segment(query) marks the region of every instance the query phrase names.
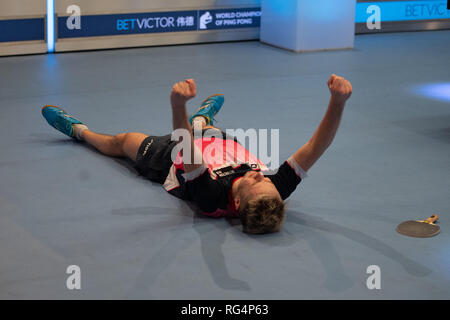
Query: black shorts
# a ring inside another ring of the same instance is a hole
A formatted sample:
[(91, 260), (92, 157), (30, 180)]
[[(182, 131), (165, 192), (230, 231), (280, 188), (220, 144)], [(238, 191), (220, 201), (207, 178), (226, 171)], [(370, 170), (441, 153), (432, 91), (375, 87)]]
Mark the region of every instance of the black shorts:
[(148, 136), (142, 143), (137, 154), (135, 167), (139, 174), (155, 182), (163, 184), (168, 174), (172, 164), (171, 153), (177, 142), (171, 140), (171, 134), (163, 136)]
[[(173, 163), (171, 157), (172, 150), (176, 146), (177, 142), (171, 140), (171, 134), (163, 136), (149, 136), (145, 138), (138, 150), (135, 167), (139, 174), (149, 179), (149, 180), (163, 184), (165, 181)], [(229, 136), (225, 132), (221, 131), (223, 139), (229, 139), (237, 141), (235, 137)], [(202, 134), (206, 137), (205, 131), (209, 129), (204, 129)]]

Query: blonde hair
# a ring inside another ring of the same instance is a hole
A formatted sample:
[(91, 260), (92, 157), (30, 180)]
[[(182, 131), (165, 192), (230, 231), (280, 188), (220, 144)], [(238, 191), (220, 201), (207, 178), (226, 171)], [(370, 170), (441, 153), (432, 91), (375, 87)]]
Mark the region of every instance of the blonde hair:
[(248, 201), (239, 211), (241, 221), (243, 226), (243, 230), (245, 233), (258, 234), (271, 233), (280, 231), (285, 215), (285, 205), (281, 199), (277, 197), (274, 197), (263, 195)]

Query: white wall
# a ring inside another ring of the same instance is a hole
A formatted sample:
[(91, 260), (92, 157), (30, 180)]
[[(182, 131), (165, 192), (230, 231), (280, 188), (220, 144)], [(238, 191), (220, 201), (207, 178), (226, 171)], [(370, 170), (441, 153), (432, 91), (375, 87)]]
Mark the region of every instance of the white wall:
[[(46, 0), (0, 0), (0, 20), (19, 19), (45, 17), (46, 13)], [(23, 41), (21, 42), (0, 42), (0, 56), (9, 55), (39, 53), (43, 53), (47, 51), (47, 46), (45, 41)]]
[(260, 35), (260, 40), (265, 43), (294, 51), (309, 51), (352, 48), (354, 44), (355, 28), (355, 10), (356, 0), (282, 0), (262, 0), (262, 15)]
[(15, 17), (34, 16), (44, 16), (46, 13), (46, 0), (0, 0), (0, 19)]

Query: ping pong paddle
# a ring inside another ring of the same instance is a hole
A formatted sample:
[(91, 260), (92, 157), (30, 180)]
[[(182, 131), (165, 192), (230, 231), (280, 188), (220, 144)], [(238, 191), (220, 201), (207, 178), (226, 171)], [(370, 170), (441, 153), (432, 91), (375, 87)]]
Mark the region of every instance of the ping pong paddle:
[(400, 223), (395, 230), (401, 234), (412, 237), (417, 237), (421, 238), (432, 237), (436, 235), (440, 232), (440, 227), (433, 223), (438, 220), (439, 216), (435, 214), (425, 220), (421, 221), (420, 220), (414, 221), (411, 220)]

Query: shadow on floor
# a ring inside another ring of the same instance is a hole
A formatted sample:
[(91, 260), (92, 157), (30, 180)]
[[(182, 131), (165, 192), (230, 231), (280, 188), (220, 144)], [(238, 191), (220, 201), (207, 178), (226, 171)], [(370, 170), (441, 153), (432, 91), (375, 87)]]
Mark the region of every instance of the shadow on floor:
[(392, 121), (392, 123), (402, 128), (415, 133), (441, 142), (450, 144), (450, 115), (446, 116), (422, 117), (418, 118), (418, 117), (405, 120)]
[[(302, 229), (294, 234), (286, 230), (276, 234), (258, 235), (238, 234), (244, 240), (257, 241), (269, 246), (289, 246), (300, 240), (306, 241), (318, 258), (327, 274), (324, 286), (332, 292), (338, 292), (345, 291), (355, 284), (347, 274), (337, 251), (332, 243), (318, 231), (325, 231), (343, 236), (368, 248), (374, 250), (400, 264), (409, 274), (422, 277), (432, 273), (429, 269), (406, 257), (398, 251), (375, 238), (358, 231), (333, 223), (324, 220), (302, 212), (289, 210), (287, 214), (286, 223)], [(200, 238), (200, 247), (202, 255), (212, 278), (219, 288), (226, 290), (251, 291), (249, 284), (243, 280), (234, 278), (229, 274), (222, 247), (228, 234), (232, 228), (240, 229), (240, 222), (235, 219), (229, 220), (225, 228), (221, 220), (202, 216), (192, 203), (177, 200), (179, 208), (170, 210), (163, 208), (148, 207), (144, 208), (134, 208), (115, 210), (112, 214), (131, 215), (143, 215), (154, 214), (181, 216), (181, 220), (158, 223), (151, 227), (170, 227), (170, 225), (191, 224)], [(135, 284), (129, 292), (133, 296), (140, 297), (145, 296), (160, 273), (170, 266), (177, 254), (191, 246), (198, 238), (192, 234), (181, 234), (174, 231), (170, 240), (162, 246), (160, 250), (147, 261)], [(302, 257), (298, 257), (300, 262)]]
[[(199, 213), (193, 204), (181, 200), (175, 199), (179, 206), (177, 209), (172, 209), (152, 207), (130, 208), (114, 210), (112, 214), (127, 215), (157, 215), (174, 216), (183, 217), (175, 222), (173, 220), (160, 223), (152, 224), (152, 228), (176, 226), (183, 224), (191, 225), (200, 238), (200, 247), (203, 258), (210, 272), (212, 278), (219, 288), (227, 290), (249, 291), (250, 287), (247, 282), (232, 277), (229, 273), (223, 252), (222, 245), (224, 244), (227, 231), (228, 228), (224, 228), (223, 220), (206, 217)], [(137, 298), (148, 297), (149, 290), (160, 274), (166, 270), (173, 262), (179, 253), (184, 251), (197, 241), (198, 237), (192, 233), (180, 233), (175, 228), (170, 239), (154, 254), (147, 261), (144, 265), (134, 284), (128, 291), (128, 298)], [(229, 227), (234, 227), (230, 223)]]
[[(327, 270), (329, 276), (334, 275), (337, 270), (342, 270), (337, 253), (330, 242), (319, 234), (311, 230), (319, 230), (337, 234), (362, 245), (383, 255), (398, 263), (410, 274), (414, 276), (424, 277), (433, 272), (424, 266), (408, 258), (398, 251), (375, 238), (353, 229), (323, 220), (323, 219), (298, 211), (290, 211), (287, 215), (287, 219), (286, 223), (292, 223), (303, 227), (300, 236), (308, 242), (317, 254), (323, 265)], [(309, 232), (304, 231), (309, 228)]]

